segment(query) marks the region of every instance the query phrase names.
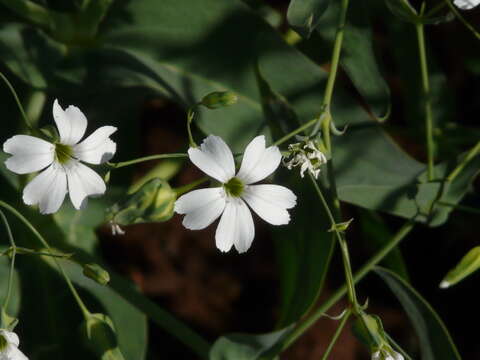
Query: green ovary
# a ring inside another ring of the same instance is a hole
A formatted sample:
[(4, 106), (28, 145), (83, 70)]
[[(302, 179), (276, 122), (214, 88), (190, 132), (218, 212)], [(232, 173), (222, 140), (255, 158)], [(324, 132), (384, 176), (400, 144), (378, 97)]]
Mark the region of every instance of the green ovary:
[(55, 155), (56, 159), (60, 164), (64, 164), (68, 162), (72, 157), (73, 153), (73, 150), (71, 146), (66, 145), (58, 143), (56, 144), (55, 145)]
[(242, 181), (235, 177), (232, 177), (228, 182), (224, 184), (224, 188), (226, 192), (229, 196), (235, 197), (239, 197), (242, 194), (245, 187)]

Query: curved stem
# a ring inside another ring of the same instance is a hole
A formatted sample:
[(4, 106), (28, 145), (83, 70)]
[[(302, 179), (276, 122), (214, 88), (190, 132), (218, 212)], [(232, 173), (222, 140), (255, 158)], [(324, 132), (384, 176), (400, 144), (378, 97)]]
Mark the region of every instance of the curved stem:
[(187, 129), (189, 141), (189, 145), (194, 148), (198, 147), (193, 138), (193, 136), (191, 130), (191, 125), (194, 119), (195, 115), (195, 109), (196, 105), (194, 105), (194, 106), (188, 109), (187, 116)]
[(451, 2), (450, 0), (445, 0), (445, 2), (452, 12), (462, 23), (468, 30), (470, 30), (477, 39), (480, 39), (480, 35), (474, 27), (466, 20), (465, 19)]
[(428, 181), (433, 181), (435, 177), (434, 160), (434, 155), (433, 124), (433, 116), (431, 104), (431, 95), (430, 91), (428, 67), (425, 44), (424, 25), (420, 23), (415, 24), (417, 36), (418, 50), (419, 48), (420, 63), (422, 78), (422, 83), (423, 99), (425, 110), (425, 128), (427, 148), (427, 173)]
[(210, 179), (207, 177), (203, 177), (191, 183), (180, 187), (175, 189), (173, 189), (178, 197), (204, 183)]
[[(293, 332), (285, 339), (282, 345), (282, 350), (286, 349), (293, 343), (306, 331), (326, 312), (346, 294), (348, 290), (345, 284), (336, 291), (319, 307), (314, 311), (312, 315), (307, 318), (297, 326)], [(402, 227), (383, 248), (376, 253), (372, 258), (353, 275), (353, 282), (356, 284), (366, 275), (382, 260), (388, 255), (390, 251), (398, 245), (410, 232), (414, 226), (414, 221), (409, 219)]]
[(282, 144), (301, 132), (309, 128), (319, 122), (318, 118), (316, 118), (309, 121), (291, 132), (287, 134), (272, 144), (272, 145), (277, 146)]
[(10, 265), (8, 281), (7, 290), (7, 294), (5, 298), (3, 307), (6, 312), (8, 306), (11, 295), (13, 282), (14, 267), (15, 263), (16, 251), (16, 246), (11, 229), (7, 220), (3, 212), (0, 209), (0, 216), (5, 226), (11, 247), (11, 261)]
[(341, 248), (345, 274), (347, 285), (349, 300), (353, 307), (353, 311), (355, 314), (360, 307), (357, 300), (356, 295), (351, 266), (347, 243), (343, 235), (337, 228), (337, 223), (319, 186), (314, 177), (309, 173), (310, 179), (323, 205), (331, 224), (331, 228), (334, 232)]
[(0, 71), (0, 78), (4, 81), (11, 92), (19, 109), (22, 116), (28, 129), (31, 131), (32, 127), (28, 118), (19, 99), (17, 94), (15, 90), (7, 78)]
[(115, 163), (107, 163), (114, 169), (121, 168), (139, 163), (148, 161), (161, 159), (176, 158), (187, 158), (189, 154), (185, 153), (172, 153), (168, 154), (160, 154), (152, 155), (135, 159), (127, 161)]
[(452, 172), (448, 175), (447, 180), (447, 181), (452, 182), (465, 167), (474, 157), (480, 153), (480, 140), (467, 154), (463, 159)]
[(344, 315), (341, 321), (341, 322), (337, 328), (334, 335), (327, 348), (323, 356), (322, 355), (322, 360), (327, 360), (329, 355), (333, 348), (344, 327), (352, 312), (350, 308)]
[[(50, 247), (47, 242), (43, 237), (29, 221), (21, 214), (14, 208), (10, 205), (1, 200), (0, 201), (0, 206), (4, 208), (10, 212), (14, 215), (25, 225), (26, 225), (29, 229), (37, 238), (46, 249), (50, 250)], [(77, 292), (60, 263), (58, 261), (54, 256), (53, 259), (59, 269), (76, 301), (82, 312), (85, 318), (89, 317), (90, 313)]]

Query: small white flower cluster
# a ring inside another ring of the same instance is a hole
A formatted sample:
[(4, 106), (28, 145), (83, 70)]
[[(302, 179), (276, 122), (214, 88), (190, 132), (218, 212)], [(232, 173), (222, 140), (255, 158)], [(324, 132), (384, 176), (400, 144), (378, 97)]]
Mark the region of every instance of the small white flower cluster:
[[(283, 161), (284, 165), (290, 170), (295, 167), (300, 166), (300, 174), (303, 179), (304, 174), (307, 170), (317, 179), (320, 172), (320, 167), (327, 162), (327, 158), (325, 156), (317, 147), (313, 141), (309, 140), (309, 141), (300, 143), (290, 144), (288, 148), (290, 153)], [(287, 161), (286, 159), (291, 159)]]
[(459, 8), (462, 10), (470, 10), (476, 7), (480, 4), (480, 0), (454, 0), (454, 4)]
[(404, 357), (399, 353), (390, 348), (390, 349), (383, 348), (376, 351), (372, 354), (372, 360), (404, 360)]
[(18, 348), (19, 344), (19, 337), (13, 332), (4, 329), (0, 329), (0, 360), (29, 360)]

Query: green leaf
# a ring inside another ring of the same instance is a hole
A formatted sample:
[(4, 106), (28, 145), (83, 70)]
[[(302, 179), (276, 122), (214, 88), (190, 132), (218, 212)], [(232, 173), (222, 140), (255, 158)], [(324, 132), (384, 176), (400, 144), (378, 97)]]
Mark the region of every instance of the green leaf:
[[(387, 226), (379, 215), (372, 211), (359, 210), (359, 221), (362, 231), (362, 236), (370, 247), (372, 251), (380, 250), (392, 237), (393, 235)], [(382, 260), (381, 265), (394, 272), (408, 282), (409, 278), (407, 268), (403, 257), (399, 247), (396, 247)]]
[(440, 288), (447, 288), (459, 282), (476, 271), (480, 268), (480, 245), (471, 249), (460, 261), (454, 268), (449, 271), (440, 284)]
[(419, 17), (414, 7), (410, 4), (408, 0), (385, 0), (387, 6), (392, 13), (396, 16), (404, 21), (415, 23), (418, 21)]
[(299, 33), (304, 37), (308, 38), (315, 29), (320, 24), (320, 19), (330, 4), (330, 0), (291, 0), (288, 8), (287, 19), (290, 25)]
[(376, 267), (374, 271), (382, 278), (399, 301), (407, 314), (415, 330), (420, 342), (420, 346), (423, 360), (446, 360), (461, 359), (459, 354), (445, 326), (437, 314), (429, 304), (413, 288), (397, 275), (387, 269)]
[[(276, 228), (272, 229), (275, 241), (281, 284), (281, 305), (277, 327), (285, 327), (299, 320), (315, 303), (322, 289), (329, 266), (335, 242), (332, 234), (327, 232), (329, 225), (323, 208), (317, 199), (317, 196), (307, 178), (301, 179), (296, 168), (290, 176), (289, 186), (300, 199), (292, 213), (292, 220), (286, 228)], [(283, 184), (288, 181), (278, 181)]]
[(209, 360), (252, 360), (261, 359), (263, 354), (264, 355), (283, 339), (286, 334), (292, 329), (292, 326), (270, 333), (266, 334), (253, 335), (249, 334), (232, 334), (220, 337), (213, 345), (210, 351)]

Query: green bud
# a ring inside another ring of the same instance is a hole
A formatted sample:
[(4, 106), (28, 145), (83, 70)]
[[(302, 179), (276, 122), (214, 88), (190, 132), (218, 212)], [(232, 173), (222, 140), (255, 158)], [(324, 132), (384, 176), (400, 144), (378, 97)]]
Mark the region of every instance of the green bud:
[(238, 100), (238, 96), (234, 93), (229, 91), (223, 92), (213, 92), (207, 95), (201, 100), (201, 104), (210, 109), (215, 109), (235, 104)]
[(87, 277), (93, 280), (99, 284), (102, 285), (106, 285), (110, 282), (110, 277), (109, 273), (97, 264), (88, 264), (84, 265), (83, 270), (83, 274)]
[(89, 348), (98, 356), (106, 360), (125, 360), (118, 348), (118, 343), (117, 338), (113, 324), (110, 318), (103, 314), (98, 313), (88, 315), (88, 318), (81, 324), (81, 332), (85, 339)]
[(440, 284), (440, 288), (447, 288), (459, 282), (480, 268), (480, 245), (471, 249), (452, 270), (450, 270)]
[(347, 230), (350, 224), (353, 220), (353, 218), (349, 220), (348, 221), (339, 223), (332, 225), (330, 229), (327, 231), (331, 232), (335, 231), (344, 232)]
[(367, 314), (362, 311), (357, 318), (353, 325), (353, 332), (356, 337), (363, 343), (368, 346), (373, 350), (389, 346), (380, 318), (376, 316)]
[(156, 222), (161, 222), (169, 220), (173, 215), (174, 204), (176, 200), (176, 194), (165, 180), (158, 178), (154, 178), (144, 184), (134, 193), (129, 195), (122, 201), (113, 205), (108, 211), (107, 216), (107, 220), (112, 224), (123, 225), (127, 225), (139, 223)]

